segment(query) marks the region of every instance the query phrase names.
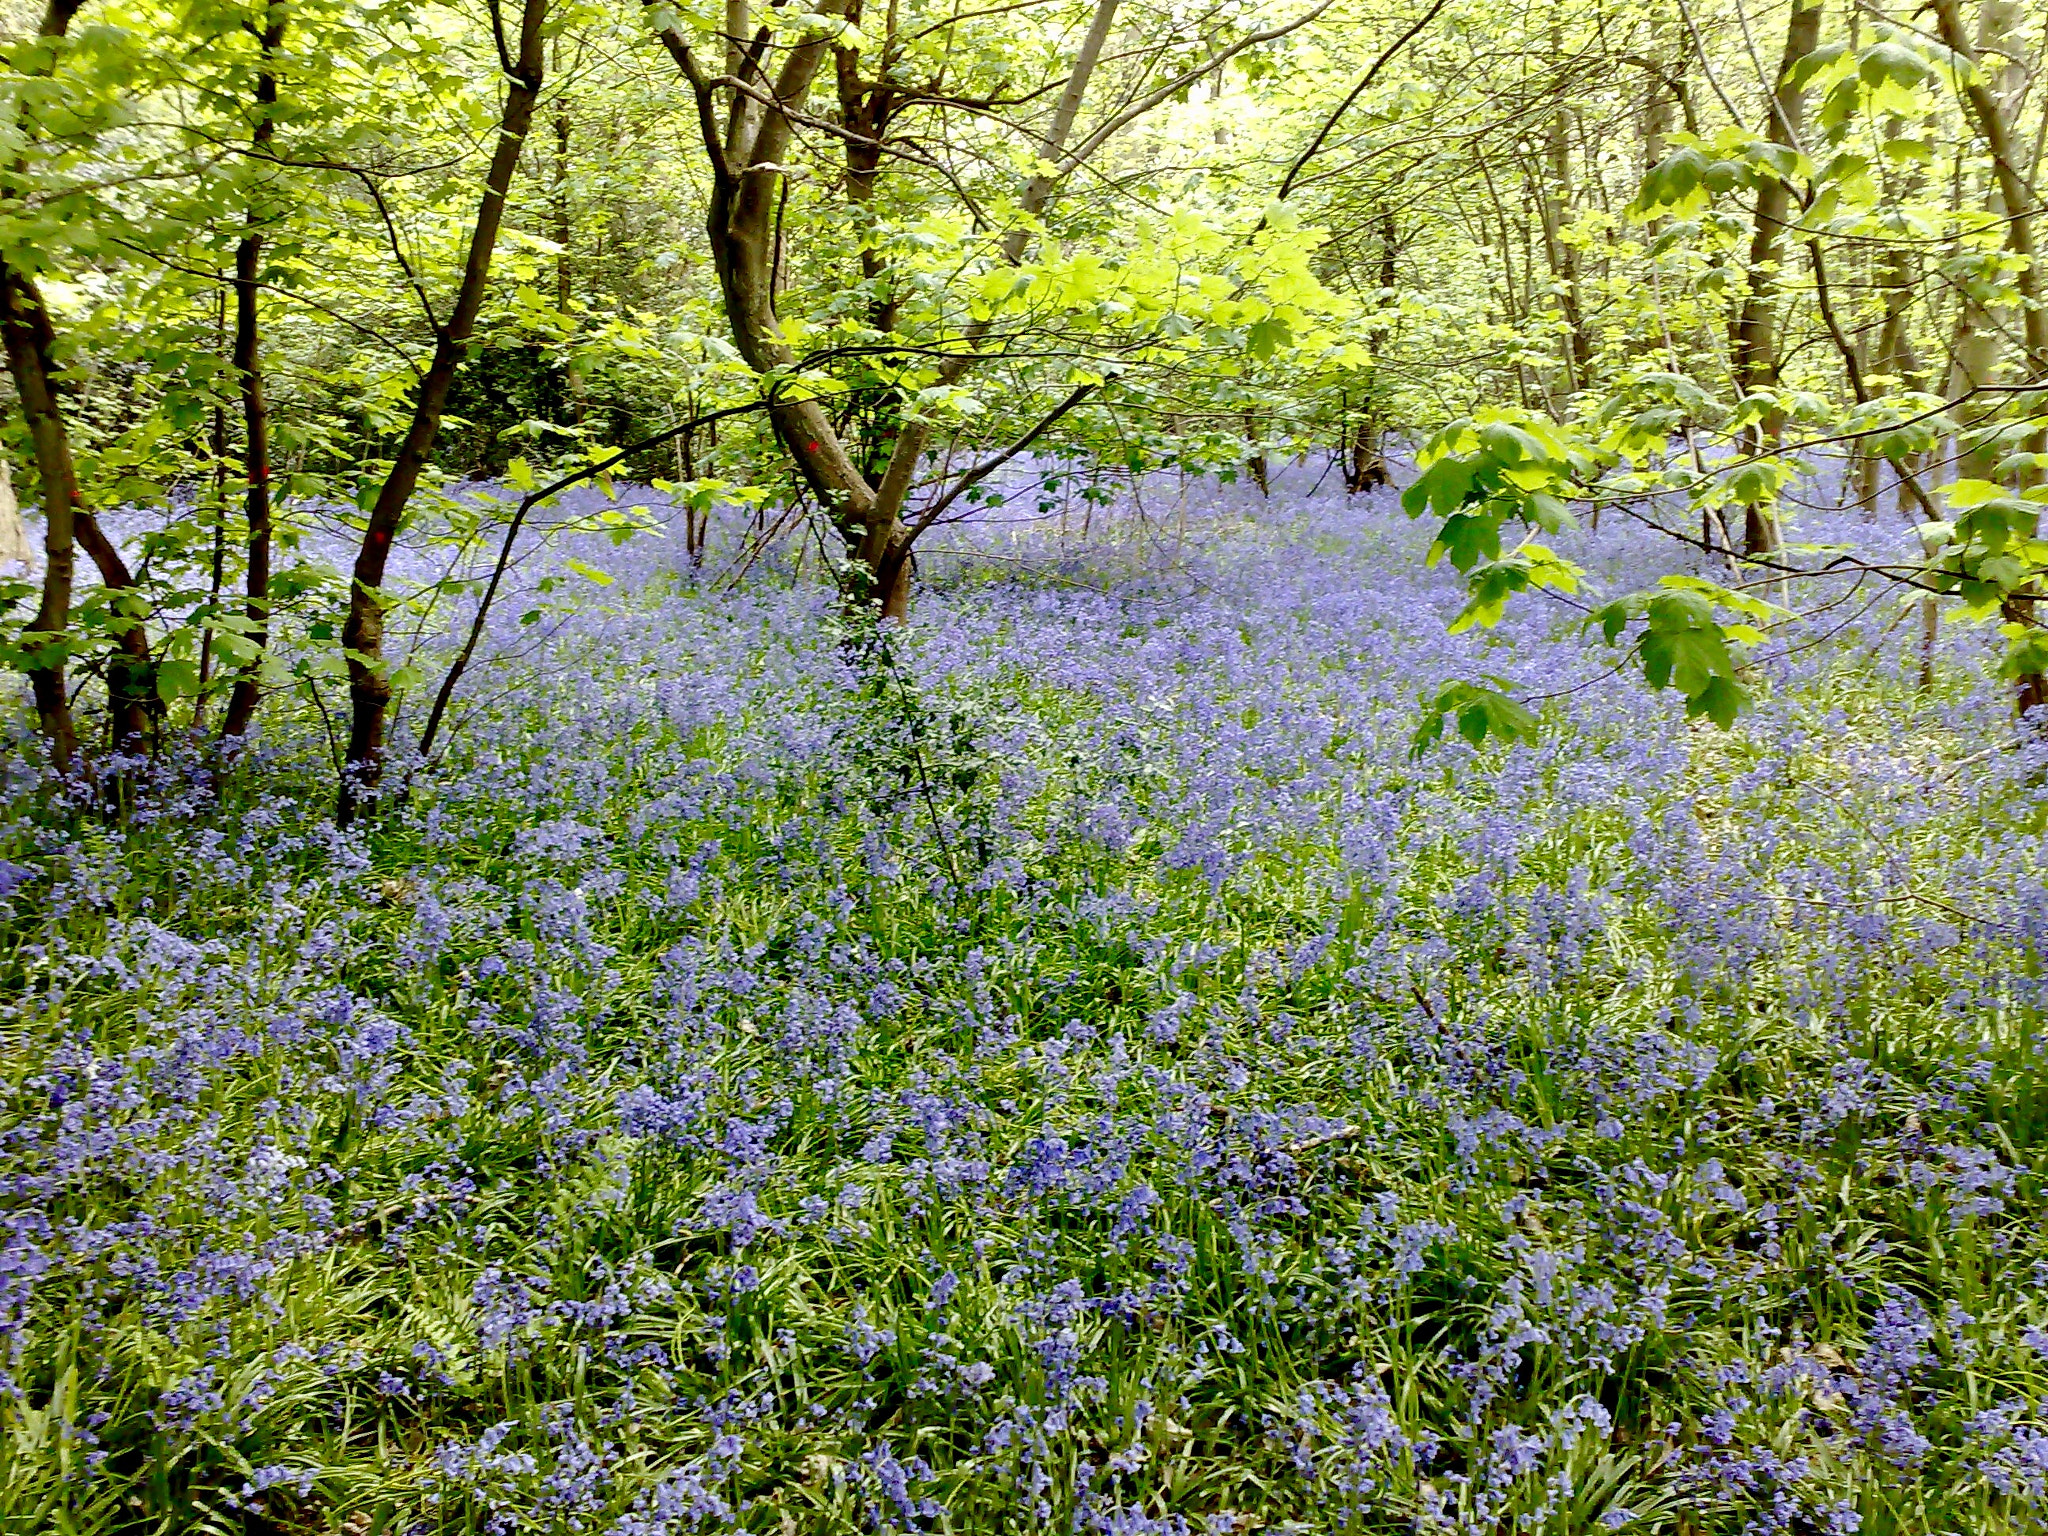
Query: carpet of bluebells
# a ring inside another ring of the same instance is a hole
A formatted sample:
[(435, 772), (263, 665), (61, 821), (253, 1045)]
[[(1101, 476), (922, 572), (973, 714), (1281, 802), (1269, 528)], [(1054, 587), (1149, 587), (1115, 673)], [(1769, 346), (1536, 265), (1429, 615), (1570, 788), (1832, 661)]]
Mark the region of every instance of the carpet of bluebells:
[[(1461, 597), (1389, 500), (1312, 491), (1306, 478), (1272, 496), (1158, 486), (1095, 513), (1088, 541), (990, 518), (926, 557), (914, 626), (877, 645), (786, 549), (734, 580), (690, 572), (671, 538), (557, 540), (496, 619), (447, 754), (364, 831), (331, 826), (328, 721), (281, 696), (258, 755), (221, 784), (171, 752), (123, 824), (71, 810), (11, 751), (0, 820), (0, 1529), (650, 1536), (738, 1531), (1981, 1533), (2048, 1528), (2047, 755), (2016, 742), (1985, 634), (1947, 625), (1921, 690), (1918, 612), (1868, 591), (1761, 648), (1755, 710), (1729, 734), (1686, 720), (1538, 601), (1490, 633), (1446, 634)], [(1411, 748), (1421, 691), (1487, 673), (1548, 701), (1538, 744)], [(1672, 569), (1673, 548), (1613, 525), (1570, 550), (1616, 590)]]

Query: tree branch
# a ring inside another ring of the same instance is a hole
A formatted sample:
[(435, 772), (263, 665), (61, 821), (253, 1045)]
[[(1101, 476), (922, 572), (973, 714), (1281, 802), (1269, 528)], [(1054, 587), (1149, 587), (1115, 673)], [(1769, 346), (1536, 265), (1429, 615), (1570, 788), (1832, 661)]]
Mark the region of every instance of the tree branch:
[(424, 759), (430, 754), (452, 695), (469, 665), (508, 567), (517, 537), (532, 509), (564, 491), (613, 469), (632, 455), (661, 445), (701, 426), (768, 408), (780, 403), (771, 395), (756, 401), (703, 413), (622, 448), (522, 497), (508, 525), (490, 576), (462, 648), (439, 687), (420, 742), (419, 755)]
[(943, 512), (965, 492), (1023, 453), (1058, 421), (1069, 413), (1100, 386), (1094, 383), (1085, 383), (1077, 387), (1013, 445), (963, 473), (949, 490), (922, 513), (910, 530), (909, 538), (914, 539), (935, 523)]
[(1424, 29), (1447, 4), (1449, 0), (1435, 0), (1429, 10), (1394, 41), (1373, 63), (1360, 81), (1328, 117), (1309, 144), (1291, 165), (1275, 195), (1277, 201), (1286, 199), (1306, 165), (1320, 149), (1337, 124), (1395, 54)]

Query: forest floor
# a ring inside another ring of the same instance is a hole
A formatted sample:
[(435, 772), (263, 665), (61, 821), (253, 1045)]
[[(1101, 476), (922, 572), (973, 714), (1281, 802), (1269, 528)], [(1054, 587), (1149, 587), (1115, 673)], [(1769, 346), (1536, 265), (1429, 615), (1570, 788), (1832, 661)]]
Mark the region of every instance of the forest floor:
[[(446, 760), (364, 833), (331, 829), (322, 723), (279, 709), (268, 755), (219, 794), (174, 762), (125, 826), (58, 815), (15, 774), (0, 827), (0, 1322), (8, 1342), (0, 1517), (7, 1530), (659, 1532), (1437, 1530), (1914, 1533), (2042, 1530), (2048, 1474), (2048, 1048), (2043, 757), (2019, 750), (1979, 632), (1944, 634), (1922, 691), (1917, 616), (1869, 595), (1763, 647), (1757, 710), (1724, 735), (1627, 679), (1554, 608), (1530, 606), (1491, 634), (1446, 635), (1461, 598), (1389, 500), (1311, 492), (1306, 480), (1264, 502), (1240, 489), (1098, 510), (1092, 529), (986, 525), (927, 557), (913, 628), (879, 647), (850, 634), (821, 587), (767, 561), (739, 585), (679, 570), (674, 540), (566, 542), (548, 564), (506, 608)], [(1410, 749), (1424, 690), (1488, 673), (1550, 700), (1537, 745)], [(1613, 584), (1655, 575), (1658, 547), (1612, 526), (1572, 551)]]

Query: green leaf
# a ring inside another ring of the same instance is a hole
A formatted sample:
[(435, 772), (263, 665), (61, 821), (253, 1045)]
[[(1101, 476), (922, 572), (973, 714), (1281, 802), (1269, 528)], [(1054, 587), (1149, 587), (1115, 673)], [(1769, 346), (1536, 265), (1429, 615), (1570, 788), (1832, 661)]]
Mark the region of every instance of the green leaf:
[(1965, 478), (1939, 488), (1936, 493), (1942, 496), (1954, 507), (1960, 510), (1978, 506), (2004, 495), (2003, 488), (1988, 480)]
[(1932, 77), (1933, 70), (1926, 60), (1900, 42), (1887, 40), (1868, 47), (1859, 55), (1857, 69), (1859, 79), (1868, 87), (1875, 88), (1889, 81), (1903, 88), (1910, 88)]
[(1432, 567), (1447, 554), (1455, 570), (1468, 573), (1482, 560), (1497, 559), (1500, 553), (1500, 517), (1496, 515), (1456, 513), (1444, 521), (1426, 558), (1426, 563)]
[(246, 666), (254, 662), (263, 654), (262, 648), (246, 637), (221, 628), (215, 634), (215, 647), (228, 663), (239, 666)]
[(1617, 599), (1594, 611), (1590, 621), (1599, 624), (1606, 645), (1613, 646), (1629, 621), (1629, 605), (1625, 599)]
[(2017, 623), (2006, 623), (1999, 628), (2008, 643), (2000, 668), (2000, 675), (2007, 679), (2048, 674), (2048, 629)]
[(197, 662), (188, 658), (170, 657), (158, 661), (156, 668), (156, 688), (159, 698), (166, 704), (194, 696), (199, 692), (200, 680)]
[(1288, 321), (1280, 316), (1269, 316), (1252, 323), (1247, 330), (1247, 348), (1256, 359), (1269, 360), (1279, 351), (1293, 343), (1294, 333)]
[(1458, 457), (1440, 457), (1430, 464), (1402, 493), (1401, 502), (1404, 510), (1411, 516), (1419, 516), (1432, 511), (1441, 516), (1455, 511), (1472, 494), (1473, 468), (1469, 461)]
[(1688, 697), (1686, 707), (1688, 717), (1706, 716), (1724, 730), (1731, 728), (1738, 715), (1748, 708), (1750, 701), (1746, 692), (1730, 678), (1717, 676), (1710, 679), (1700, 691)]
[(1496, 690), (1461, 681), (1445, 685), (1432, 700), (1426, 693), (1422, 699), (1424, 713), (1412, 742), (1411, 754), (1419, 758), (1442, 738), (1447, 717), (1455, 715), (1459, 736), (1476, 746), (1491, 736), (1506, 740), (1535, 741), (1539, 720), (1528, 708)]
[(1819, 74), (1844, 56), (1847, 50), (1846, 43), (1834, 42), (1817, 47), (1798, 59), (1787, 73), (1787, 79), (1790, 84), (1803, 88), (1810, 84)]

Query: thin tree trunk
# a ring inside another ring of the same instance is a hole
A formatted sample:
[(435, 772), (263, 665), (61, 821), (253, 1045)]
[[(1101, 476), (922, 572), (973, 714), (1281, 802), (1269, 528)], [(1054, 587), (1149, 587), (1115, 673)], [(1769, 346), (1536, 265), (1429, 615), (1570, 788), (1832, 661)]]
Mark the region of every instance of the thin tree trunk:
[[(69, 616), (75, 581), (75, 511), (81, 499), (64, 424), (51, 387), (48, 355), (36, 320), (41, 314), (40, 294), (0, 258), (0, 334), (28, 428), (43, 491), (45, 562), (38, 612), (22, 637), (47, 636), (32, 652), (28, 671), (40, 725), (53, 762), (60, 769), (69, 768), (77, 757), (78, 741), (66, 674)], [(53, 0), (38, 30), (42, 38), (63, 37), (81, 0)]]
[[(554, 237), (558, 250), (555, 260), (556, 307), (566, 326), (572, 326), (575, 222), (570, 169), (573, 122), (566, 96), (557, 96), (554, 116), (555, 160), (552, 190)], [(567, 398), (566, 405), (570, 424), (581, 425), (587, 416), (586, 384), (572, 346), (564, 349), (561, 366)], [(561, 74), (560, 36), (556, 40), (555, 73)]]
[(39, 609), (22, 637), (36, 658), (28, 670), (41, 728), (54, 764), (67, 769), (77, 757), (78, 739), (69, 699), (65, 660), (71, 602), (75, 580), (74, 515), (80, 498), (66, 432), (50, 389), (45, 358), (29, 318), (38, 302), (28, 283), (0, 261), (0, 331), (31, 438), (42, 486), (45, 560)]
[[(1748, 287), (1733, 329), (1731, 352), (1736, 394), (1750, 395), (1777, 382), (1778, 359), (1774, 331), (1776, 275), (1789, 208), (1789, 190), (1782, 179), (1768, 175), (1758, 187), (1748, 266)], [(1803, 121), (1805, 91), (1794, 79), (1795, 66), (1818, 45), (1821, 10), (1819, 4), (1793, 0), (1774, 88), (1767, 136), (1773, 144), (1796, 149)], [(1745, 509), (1744, 534), (1745, 554), (1763, 554), (1779, 546), (1779, 533), (1773, 516), (1760, 505)], [(1777, 441), (1783, 426), (1781, 414), (1772, 411), (1752, 436), (1751, 452)]]
[[(2005, 108), (1994, 94), (1978, 64), (1978, 51), (1962, 28), (1957, 0), (1930, 0), (1941, 42), (1973, 67), (1962, 88), (1963, 100), (1990, 156), (1998, 199), (2006, 220), (2008, 248), (2015, 258), (2013, 280), (2020, 299), (2027, 377), (2036, 379), (2048, 365), (2048, 312), (2042, 308), (2033, 232), (2033, 204)], [(2018, 22), (2017, 8), (2000, 0), (1988, 0), (1981, 17), (1980, 39), (1989, 46), (2003, 46), (2008, 30)], [(2048, 676), (2028, 672), (2016, 678), (2015, 705), (2024, 717), (2048, 705)], [(2039, 592), (2032, 583), (2008, 595), (2001, 607), (2007, 621), (2033, 627)], [(2044, 450), (2044, 434), (2031, 434), (2025, 446), (2034, 454)]]
[(555, 158), (553, 200), (554, 238), (558, 248), (556, 259), (556, 300), (558, 312), (565, 316), (569, 313), (572, 299), (572, 258), (570, 248), (573, 234), (569, 192), (570, 177), (569, 172), (572, 125), (565, 99), (559, 99), (554, 113)]
[(523, 0), (516, 59), (510, 60), (496, 143), (470, 237), (462, 279), (448, 319), (437, 327), (434, 355), (417, 388), (413, 416), (390, 471), (370, 511), (353, 572), (343, 644), (350, 684), (351, 727), (337, 809), (338, 819), (346, 826), (373, 793), (381, 778), (386, 746), (385, 734), (392, 693), (384, 652), (383, 582), (391, 546), (434, 448), (450, 390), (483, 302), (509, 189), (529, 130), (544, 75), (543, 28), (550, 0)]
[[(196, 735), (204, 732), (220, 599), (225, 581), (226, 549), (228, 427), (226, 409), (217, 399), (211, 411), (210, 449), (212, 490), (210, 498), (212, 523), (207, 613), (201, 640), (191, 731)], [(225, 339), (225, 294), (218, 296), (216, 344)]]
[[(1568, 126), (1569, 111), (1561, 81), (1557, 103), (1549, 117), (1545, 141), (1546, 184), (1539, 209), (1546, 255), (1558, 288), (1566, 326), (1562, 347), (1568, 387), (1575, 391), (1585, 386), (1592, 345), (1584, 325), (1578, 252), (1563, 236), (1573, 206)], [(1562, 46), (1553, 32), (1553, 51), (1561, 54)]]
[[(1920, 389), (1926, 387), (1923, 367), (1913, 347), (1909, 323), (1916, 282), (1917, 252), (1908, 242), (1896, 241), (1881, 248), (1873, 262), (1872, 281), (1881, 294), (1882, 317), (1876, 341), (1874, 361), (1876, 372), (1892, 381), (1893, 388)], [(1868, 451), (1862, 457), (1867, 476), (1858, 503), (1874, 517), (1882, 494), (1882, 467), (1888, 462), (1895, 476), (1902, 509), (1909, 494), (1908, 479), (1915, 473), (1911, 455), (1885, 457)], [(1907, 178), (1898, 196), (1901, 201), (1914, 195), (1920, 180), (1917, 170)], [(1887, 127), (1887, 140), (1899, 138), (1901, 127), (1895, 122)]]
[(1373, 360), (1360, 419), (1349, 444), (1349, 463), (1346, 470), (1347, 492), (1355, 494), (1390, 483), (1383, 447), (1384, 428), (1382, 392), (1377, 369), (1389, 337), (1388, 317), (1397, 305), (1398, 266), (1398, 231), (1393, 208), (1383, 206), (1379, 213), (1380, 256), (1374, 317), (1367, 334), (1367, 345)]
[(1243, 412), (1245, 440), (1249, 450), (1246, 463), (1247, 472), (1262, 496), (1270, 496), (1271, 474), (1269, 459), (1262, 446), (1260, 429), (1256, 414), (1248, 405)]
[[(241, 671), (232, 689), (221, 732), (223, 742), (238, 742), (248, 734), (261, 696), (261, 673), (269, 642), (269, 595), (273, 519), (268, 409), (261, 370), (258, 283), (264, 238), (260, 210), (252, 206), (245, 231), (237, 245), (234, 282), (236, 314), (232, 359), (237, 380), (245, 434), (244, 451), (246, 558), (244, 615), (251, 625), (246, 637), (258, 652)], [(266, 63), (257, 76), (255, 95), (257, 114), (251, 140), (260, 153), (274, 138), (278, 80), (271, 62), (282, 45), (289, 18), (285, 0), (272, 0), (259, 41)]]

